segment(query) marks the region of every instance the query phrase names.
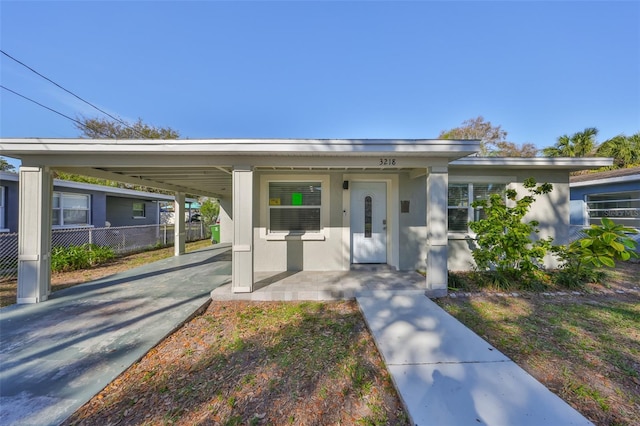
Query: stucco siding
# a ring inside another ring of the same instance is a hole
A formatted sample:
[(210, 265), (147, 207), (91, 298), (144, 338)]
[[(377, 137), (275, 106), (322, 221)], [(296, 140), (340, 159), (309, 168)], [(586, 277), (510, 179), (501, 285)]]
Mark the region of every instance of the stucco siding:
[(422, 176), (412, 179), (407, 172), (400, 175), (400, 203), (408, 201), (408, 212), (402, 212), (400, 206), (398, 206), (400, 226), (399, 257), (399, 269), (404, 271), (417, 270), (426, 270), (426, 240), (427, 236), (426, 221), (426, 177)]

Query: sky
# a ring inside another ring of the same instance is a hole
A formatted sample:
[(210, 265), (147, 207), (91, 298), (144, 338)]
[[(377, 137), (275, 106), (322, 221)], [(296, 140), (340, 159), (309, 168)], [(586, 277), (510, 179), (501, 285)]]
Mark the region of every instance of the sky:
[[(508, 132), (507, 140), (520, 144), (532, 143), (540, 149), (554, 144), (559, 136), (597, 127), (599, 143), (619, 134), (630, 135), (640, 131), (640, 1), (175, 1), (0, 1), (0, 49), (111, 115), (133, 122), (139, 118), (150, 125), (175, 128), (183, 138), (433, 138), (479, 115)], [(80, 133), (72, 121), (0, 88), (0, 137), (78, 137)], [(70, 117), (105, 117), (102, 113), (5, 56), (0, 54), (0, 84)]]

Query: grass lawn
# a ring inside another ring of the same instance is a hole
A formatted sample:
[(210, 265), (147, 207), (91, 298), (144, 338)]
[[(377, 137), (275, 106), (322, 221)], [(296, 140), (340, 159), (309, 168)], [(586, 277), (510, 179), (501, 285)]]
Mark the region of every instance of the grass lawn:
[(591, 286), (589, 291), (577, 295), (565, 290), (564, 295), (547, 296), (540, 294), (526, 293), (516, 297), (507, 297), (490, 292), (476, 293), (469, 297), (447, 297), (436, 300), (440, 306), (499, 349), (555, 393), (597, 425), (637, 425), (640, 418), (640, 294), (636, 291), (640, 274), (640, 264), (625, 264), (620, 266), (608, 279), (616, 284), (611, 288)]
[[(66, 424), (147, 424), (280, 425), (284, 424), (407, 425), (408, 420), (355, 302), (308, 303), (292, 302), (213, 302), (203, 314), (194, 318), (152, 350), (71, 417)], [(610, 272), (603, 285), (591, 285), (577, 291), (553, 287), (553, 296), (537, 292), (521, 292), (516, 296), (504, 294), (504, 290), (489, 290), (471, 287), (436, 300), (438, 304), (500, 350), (597, 425), (638, 425), (640, 411), (640, 263), (625, 263)], [(69, 286), (170, 256), (172, 248), (125, 257), (105, 267), (53, 276), (57, 286)]]

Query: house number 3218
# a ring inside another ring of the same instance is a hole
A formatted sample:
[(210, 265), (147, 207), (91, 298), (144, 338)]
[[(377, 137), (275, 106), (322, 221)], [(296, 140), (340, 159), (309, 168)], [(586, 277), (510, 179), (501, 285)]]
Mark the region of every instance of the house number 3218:
[(380, 158), (379, 161), (379, 165), (382, 166), (392, 166), (396, 165), (396, 159), (394, 158)]

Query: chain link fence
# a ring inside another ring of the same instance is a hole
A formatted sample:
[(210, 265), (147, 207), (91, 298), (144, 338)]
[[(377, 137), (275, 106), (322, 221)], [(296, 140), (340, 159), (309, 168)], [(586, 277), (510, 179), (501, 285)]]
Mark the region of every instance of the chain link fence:
[[(121, 255), (169, 246), (174, 244), (174, 225), (165, 224), (152, 225), (99, 228), (93, 228), (85, 227), (81, 228), (53, 229), (52, 234), (52, 247), (65, 247), (82, 245), (87, 243), (110, 247), (117, 255)], [(17, 278), (18, 256), (18, 233), (0, 233), (0, 281)], [(185, 223), (186, 241), (188, 242), (211, 238), (210, 228), (201, 222)]]

